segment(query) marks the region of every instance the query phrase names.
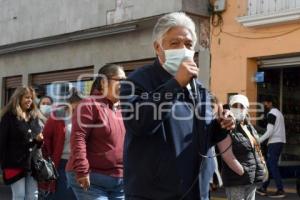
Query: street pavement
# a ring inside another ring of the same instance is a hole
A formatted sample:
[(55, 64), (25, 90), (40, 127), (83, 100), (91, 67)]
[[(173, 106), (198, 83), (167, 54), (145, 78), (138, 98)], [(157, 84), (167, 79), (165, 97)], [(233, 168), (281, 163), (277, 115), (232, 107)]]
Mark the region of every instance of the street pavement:
[[(283, 199), (288, 200), (299, 200), (300, 198), (296, 193), (296, 180), (294, 179), (285, 179), (284, 182), (286, 194), (287, 196)], [(9, 187), (2, 184), (0, 184), (0, 200), (11, 200), (11, 191)], [(211, 200), (226, 200), (225, 192), (223, 188), (219, 188), (217, 191), (212, 193), (212, 197)], [(256, 195), (256, 200), (269, 200), (272, 198), (267, 197), (263, 197), (258, 195)], [(270, 188), (269, 187), (268, 192), (275, 192), (275, 187), (273, 181), (272, 182)]]
[[(296, 179), (285, 179), (284, 181), (283, 179), (284, 188), (285, 186), (286, 197), (282, 199), (289, 200), (299, 200), (300, 198), (297, 194), (296, 189)], [(226, 197), (224, 188), (220, 188), (216, 191), (214, 193), (213, 191), (211, 196), (212, 196), (211, 200), (224, 200), (228, 199)], [(268, 189), (268, 192), (272, 193), (276, 191), (276, 188), (274, 184), (274, 181), (272, 180), (270, 185)], [(270, 200), (273, 198), (268, 197), (264, 197), (257, 194), (256, 195), (256, 200)]]

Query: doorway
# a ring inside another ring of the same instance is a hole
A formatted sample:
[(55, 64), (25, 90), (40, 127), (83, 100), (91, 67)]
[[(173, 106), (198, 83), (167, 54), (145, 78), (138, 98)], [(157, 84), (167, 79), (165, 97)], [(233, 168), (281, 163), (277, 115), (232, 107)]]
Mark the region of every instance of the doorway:
[(258, 100), (260, 103), (264, 95), (271, 96), (275, 99), (275, 106), (283, 113), (285, 120), (286, 136), (287, 142), (284, 148), (280, 161), (280, 166), (293, 166), (300, 165), (300, 67), (279, 68), (278, 67), (274, 68), (262, 68), (258, 70), (264, 72), (264, 82), (258, 84)]

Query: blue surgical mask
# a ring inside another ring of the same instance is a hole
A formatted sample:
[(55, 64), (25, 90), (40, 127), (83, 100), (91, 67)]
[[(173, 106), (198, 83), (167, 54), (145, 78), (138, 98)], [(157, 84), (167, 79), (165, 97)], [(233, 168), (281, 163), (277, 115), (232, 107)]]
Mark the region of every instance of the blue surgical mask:
[(193, 60), (194, 55), (195, 51), (184, 48), (180, 48), (182, 49), (172, 49), (164, 50), (165, 56), (165, 62), (163, 65), (164, 69), (174, 76), (175, 76), (177, 71), (178, 71), (179, 67), (183, 60), (188, 59)]
[(50, 116), (50, 114), (52, 110), (52, 106), (50, 105), (40, 105), (40, 110), (44, 116), (48, 116), (46, 117)]

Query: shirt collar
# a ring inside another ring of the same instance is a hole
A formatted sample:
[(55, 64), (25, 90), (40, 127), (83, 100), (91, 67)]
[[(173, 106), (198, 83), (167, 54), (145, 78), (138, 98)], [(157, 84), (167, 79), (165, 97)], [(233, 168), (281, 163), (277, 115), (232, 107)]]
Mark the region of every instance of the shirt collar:
[(154, 69), (156, 73), (156, 77), (159, 81), (164, 82), (165, 82), (173, 78), (174, 78), (174, 76), (167, 72), (160, 63), (158, 58), (156, 58), (153, 65), (154, 65)]

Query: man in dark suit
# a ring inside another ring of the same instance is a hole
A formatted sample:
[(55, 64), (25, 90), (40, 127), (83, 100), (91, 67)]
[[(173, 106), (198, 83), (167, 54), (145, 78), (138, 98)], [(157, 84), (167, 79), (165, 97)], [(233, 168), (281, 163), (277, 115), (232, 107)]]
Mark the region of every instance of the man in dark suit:
[(203, 157), (211, 146), (225, 139), (229, 130), (234, 128), (234, 120), (219, 106), (219, 119), (214, 119), (210, 103), (210, 96), (207, 90), (195, 78), (198, 74), (198, 68), (193, 60), (195, 44), (197, 40), (194, 23), (185, 13), (172, 13), (164, 16), (159, 19), (153, 31), (153, 37), (154, 47), (157, 57), (154, 63), (143, 67), (130, 74), (128, 78), (128, 83), (123, 85), (121, 90), (123, 111), (126, 129), (124, 152), (124, 177), (126, 199), (133, 200), (151, 199), (155, 200), (200, 199), (200, 192), (198, 178)]

